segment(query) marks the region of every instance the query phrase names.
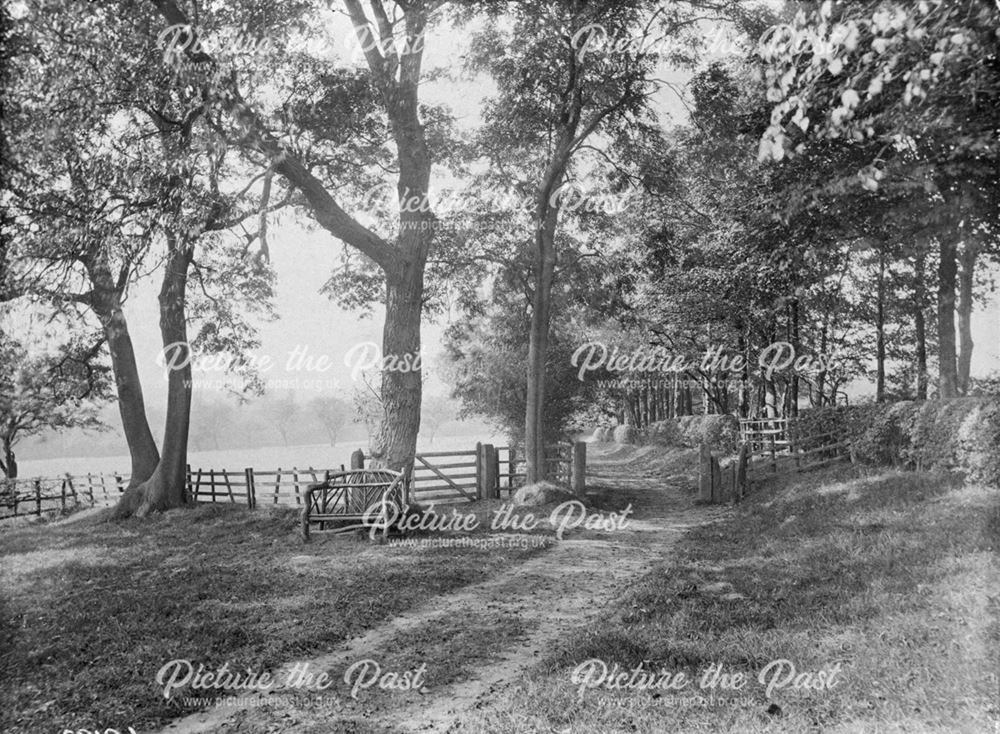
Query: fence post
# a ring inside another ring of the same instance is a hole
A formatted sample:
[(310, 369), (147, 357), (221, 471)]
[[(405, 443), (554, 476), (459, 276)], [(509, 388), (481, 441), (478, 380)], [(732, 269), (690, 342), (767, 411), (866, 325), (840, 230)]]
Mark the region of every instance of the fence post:
[(517, 465), (516, 452), (516, 448), (513, 444), (509, 447), (508, 458), (508, 490), (513, 490), (515, 480), (514, 477)]
[(708, 502), (712, 502), (712, 466), (711, 464), (712, 458), (706, 443), (701, 443), (699, 449), (699, 501)]
[(586, 480), (586, 452), (587, 444), (582, 441), (575, 441), (572, 447), (571, 482), (571, 488), (573, 492), (579, 496), (582, 496), (585, 490)]
[(771, 465), (772, 473), (777, 473), (776, 451), (775, 438), (773, 431), (770, 435), (770, 447)]
[(798, 450), (799, 446), (797, 439), (792, 437), (793, 435), (790, 424), (786, 426), (786, 433), (789, 452), (793, 457), (796, 471), (801, 470), (801, 457)]
[(485, 444), (483, 447), (483, 499), (493, 499), (499, 497), (498, 470), (497, 453), (495, 447), (491, 444)]
[(61, 483), (61, 492), (60, 496), (61, 508), (62, 512), (65, 512), (66, 508), (66, 479), (64, 478)]
[(227, 491), (231, 504), (235, 504), (235, 497), (233, 493), (229, 475), (229, 472), (223, 468), (222, 475), (226, 483)]
[(256, 505), (255, 487), (253, 469), (249, 467), (244, 470), (247, 494), (248, 509), (255, 509)]
[(361, 449), (357, 449), (351, 454), (350, 463), (351, 470), (360, 470), (364, 469), (365, 457), (364, 453)]
[(34, 481), (35, 497), (36, 511), (36, 515), (41, 516), (41, 488), (40, 479), (36, 478)]
[(742, 499), (747, 494), (747, 483), (750, 455), (747, 444), (745, 442), (741, 447), (739, 455), (735, 479), (734, 498), (734, 502)]
[(486, 499), (487, 494), (485, 485), (484, 468), (484, 446), (481, 442), (477, 442), (475, 448), (475, 481), (477, 490), (476, 495), (478, 500)]
[(721, 466), (717, 458), (712, 456), (710, 460), (711, 470), (711, 499), (713, 503), (719, 503), (723, 502), (723, 486)]
[(415, 458), (411, 458), (404, 469), (403, 494), (403, 503), (404, 507), (409, 506), (410, 500), (411, 486), (415, 462)]
[(190, 464), (186, 464), (185, 471), (185, 480), (186, 502), (189, 503), (193, 502), (192, 483), (192, 473)]
[(493, 446), (492, 456), (493, 460), (492, 465), (493, 465), (494, 487), (494, 498), (500, 498), (500, 450)]
[(73, 482), (71, 474), (68, 471), (65, 476), (70, 490), (72, 494), (73, 498), (74, 506), (81, 504), (79, 498)]

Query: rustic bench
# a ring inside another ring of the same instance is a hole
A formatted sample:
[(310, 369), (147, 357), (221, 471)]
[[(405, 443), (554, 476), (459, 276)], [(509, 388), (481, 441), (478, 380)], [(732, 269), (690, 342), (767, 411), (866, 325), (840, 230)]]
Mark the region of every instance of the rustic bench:
[(385, 537), (392, 521), (404, 506), (405, 496), (405, 474), (383, 469), (373, 470), (359, 469), (332, 473), (323, 482), (309, 485), (304, 492), (304, 505), (301, 517), (301, 527), (303, 538), (309, 540), (311, 526), (318, 525), (321, 531), (327, 530), (327, 525), (337, 524), (329, 532), (341, 532), (357, 529), (359, 524), (380, 526)]

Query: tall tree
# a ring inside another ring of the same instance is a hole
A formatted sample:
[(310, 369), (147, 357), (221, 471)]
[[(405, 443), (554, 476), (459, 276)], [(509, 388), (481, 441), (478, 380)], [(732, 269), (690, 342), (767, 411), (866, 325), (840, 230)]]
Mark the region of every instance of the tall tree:
[(995, 4), (973, 0), (954, 2), (881, 2), (835, 3), (827, 0), (811, 12), (798, 14), (792, 23), (774, 28), (759, 49), (768, 65), (769, 98), (774, 104), (770, 125), (760, 140), (760, 156), (778, 160), (799, 154), (817, 139), (844, 139), (865, 153), (864, 163), (843, 176), (872, 191), (888, 180), (910, 180), (924, 186), (935, 202), (933, 215), (925, 220), (928, 234), (939, 243), (937, 305), (940, 397), (953, 397), (959, 393), (960, 383), (955, 327), (957, 259), (961, 243), (972, 238), (979, 222), (997, 220), (1000, 175), (1000, 72), (995, 61), (1000, 51), (1000, 38), (996, 33), (1000, 10)]
[[(231, 36), (235, 17), (247, 22), (247, 28), (277, 36), (299, 31), (315, 19), (313, 8), (300, 7), (264, 12), (257, 9), (242, 13), (238, 6), (199, 14), (197, 27), (183, 2), (155, 0), (154, 4), (166, 25), (168, 58), (185, 80), (201, 89), (207, 109), (226, 116), (231, 137), (252, 158), (264, 158), (264, 164), (302, 194), (306, 208), (319, 226), (375, 264), (383, 276), (386, 315), (383, 333), (383, 354), (389, 356), (417, 355), (420, 351), (420, 326), (424, 289), (424, 272), (433, 237), (433, 215), (427, 202), (432, 156), (419, 100), (425, 37), (430, 16), (441, 3), (419, 0), (393, 2), (371, 1), (367, 10), (359, 0), (345, 0), (344, 7), (363, 51), (368, 73), (361, 75), (340, 69), (330, 73), (328, 63), (286, 53), (292, 83), (285, 103), (269, 117), (261, 111), (268, 102), (261, 96), (252, 101), (241, 85), (251, 73), (233, 68), (206, 51), (212, 31)], [(381, 144), (361, 144), (356, 139), (363, 133), (380, 134), (368, 114), (372, 103), (380, 106), (394, 154), (398, 216), (394, 234), (382, 236), (346, 212), (333, 193), (364, 171), (384, 164)], [(398, 470), (406, 466), (414, 456), (421, 400), (421, 371), (384, 371), (380, 378), (384, 414), (371, 450), (374, 461)], [(357, 105), (358, 113), (347, 113), (341, 104)], [(305, 147), (292, 142), (297, 139), (308, 141)]]
[[(134, 33), (124, 14), (67, 3), (62, 7), (33, 7), (15, 26), (16, 50), (12, 62), (23, 71), (14, 97), (20, 102), (5, 119), (4, 160), (13, 170), (10, 200), (18, 233), (15, 278), (19, 293), (42, 298), (64, 311), (89, 308), (99, 319), (111, 354), (125, 436), (132, 456), (131, 484), (116, 512), (121, 515), (171, 508), (183, 502), (190, 380), (187, 359), (186, 282), (199, 240), (204, 251), (197, 268), (207, 300), (217, 306), (202, 274), (220, 267), (212, 258), (221, 254), (228, 286), (245, 293), (221, 308), (200, 308), (202, 318), (211, 312), (212, 328), (198, 330), (201, 344), (213, 349), (247, 339), (246, 321), (232, 317), (236, 302), (246, 305), (267, 292), (258, 257), (226, 263), (233, 253), (207, 240), (257, 212), (247, 207), (247, 188), (235, 194), (221, 192), (218, 180), (230, 175), (223, 148), (202, 128), (196, 144), (191, 141), (204, 109), (188, 95), (161, 92), (159, 53), (143, 34)], [(122, 306), (128, 292), (143, 272), (153, 270), (161, 246), (165, 249), (160, 304), (162, 337), (169, 361), (180, 366), (168, 376), (168, 407), (163, 456), (158, 450), (150, 432), (134, 352)], [(245, 288), (249, 282), (265, 288)]]
[[(557, 233), (561, 212), (565, 207), (565, 187), (571, 178), (608, 155), (593, 142), (603, 136), (603, 148), (609, 149), (608, 141), (624, 141), (631, 132), (650, 129), (655, 121), (648, 100), (656, 88), (651, 79), (657, 66), (657, 56), (648, 52), (648, 39), (657, 31), (675, 40), (695, 23), (686, 6), (654, 7), (652, 3), (591, 3), (568, 0), (544, 5), (517, 4), (505, 6), (504, 24), (490, 23), (477, 42), (473, 62), (477, 68), (489, 71), (497, 85), (497, 94), (488, 102), (483, 119), (490, 132), (493, 157), (518, 161), (520, 170), (527, 172), (531, 195), (532, 259), (531, 315), (526, 371), (525, 432), (527, 479), (530, 483), (545, 477), (545, 451), (546, 369), (550, 337), (552, 288), (557, 259)], [(612, 44), (594, 51), (596, 33), (611, 38), (635, 37), (635, 44)], [(671, 61), (686, 61), (685, 53), (679, 51)]]

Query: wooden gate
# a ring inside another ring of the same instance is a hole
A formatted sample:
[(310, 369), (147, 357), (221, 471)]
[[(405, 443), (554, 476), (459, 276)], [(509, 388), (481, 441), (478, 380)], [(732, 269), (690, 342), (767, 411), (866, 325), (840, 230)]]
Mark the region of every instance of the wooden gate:
[(444, 504), (476, 500), (478, 496), (478, 482), (480, 475), (480, 444), (476, 450), (462, 451), (425, 452), (415, 455), (409, 479), (409, 496), (413, 501), (424, 504)]

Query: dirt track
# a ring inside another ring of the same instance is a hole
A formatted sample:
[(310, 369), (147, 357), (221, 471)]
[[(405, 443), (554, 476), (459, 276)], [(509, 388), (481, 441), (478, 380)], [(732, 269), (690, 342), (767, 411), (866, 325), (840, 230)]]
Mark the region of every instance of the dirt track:
[(649, 448), (636, 451), (609, 448), (593, 451), (587, 481), (605, 500), (612, 499), (620, 506), (631, 501), (634, 511), (626, 529), (607, 533), (588, 532), (570, 535), (539, 555), (487, 581), (438, 597), (352, 640), (339, 649), (307, 661), (311, 670), (328, 670), (338, 677), (356, 660), (391, 658), (393, 641), (444, 617), (473, 619), (487, 610), (491, 619), (524, 621), (523, 632), (505, 645), (501, 654), (464, 662), (464, 673), (453, 683), (420, 691), (388, 692), (368, 698), (351, 699), (347, 685), (338, 679), (337, 695), (318, 701), (287, 695), (273, 695), (266, 706), (220, 707), (178, 719), (161, 731), (174, 733), (227, 732), (444, 732), (460, 730), (466, 712), (487, 709), (494, 704), (497, 693), (513, 683), (571, 628), (586, 625), (590, 617), (622, 594), (633, 579), (643, 574), (687, 528), (718, 518), (724, 509), (699, 507), (692, 503), (691, 457), (670, 464), (656, 461), (657, 451)]

